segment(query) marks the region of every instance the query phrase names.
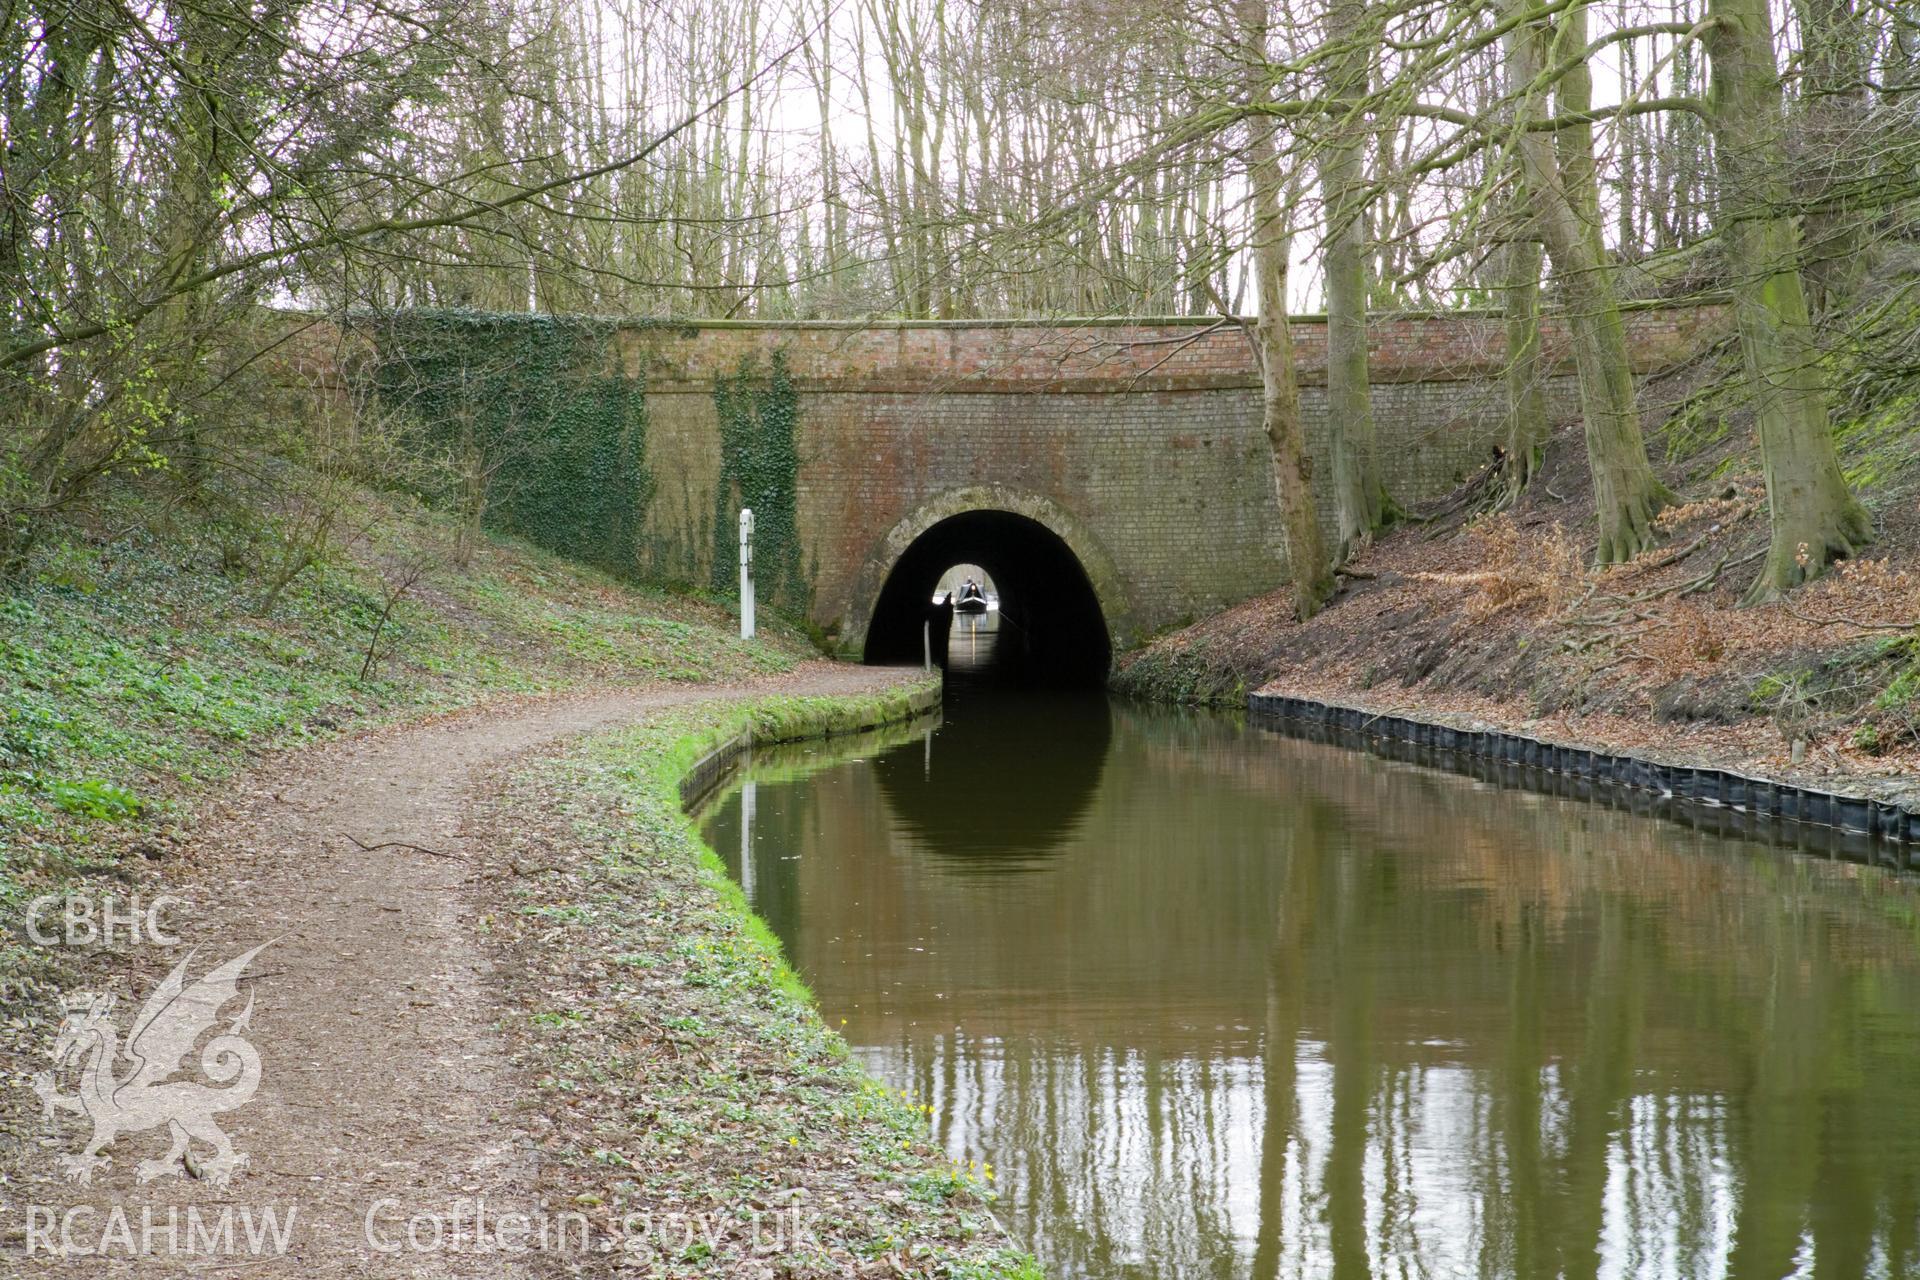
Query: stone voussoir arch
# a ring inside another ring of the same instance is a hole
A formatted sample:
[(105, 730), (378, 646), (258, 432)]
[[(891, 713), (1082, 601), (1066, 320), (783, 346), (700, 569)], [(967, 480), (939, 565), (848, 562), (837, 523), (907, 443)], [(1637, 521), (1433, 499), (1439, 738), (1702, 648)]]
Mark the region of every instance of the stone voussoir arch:
[(903, 555), (920, 537), (946, 519), (973, 512), (1005, 512), (1031, 519), (1059, 538), (1073, 554), (1087, 576), (1116, 651), (1133, 640), (1129, 596), (1116, 564), (1086, 523), (1056, 501), (1039, 494), (995, 484), (976, 484), (945, 490), (920, 503), (876, 542), (862, 563), (853, 594), (854, 615), (844, 633), (843, 649), (850, 653), (860, 653), (886, 581)]

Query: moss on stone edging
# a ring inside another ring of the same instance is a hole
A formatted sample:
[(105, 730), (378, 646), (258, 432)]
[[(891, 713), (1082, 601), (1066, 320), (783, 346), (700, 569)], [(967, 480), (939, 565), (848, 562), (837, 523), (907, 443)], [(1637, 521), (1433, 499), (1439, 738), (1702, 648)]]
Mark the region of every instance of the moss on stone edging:
[[(710, 728), (682, 736), (663, 756), (662, 767), (675, 778), (673, 788), (685, 816), (726, 778), (730, 766), (755, 743), (767, 745), (843, 735), (901, 722), (939, 707), (942, 689), (939, 680), (922, 680), (876, 694), (831, 696), (770, 696), (729, 710)], [(688, 815), (688, 832), (713, 890), (739, 918), (741, 927), (779, 958), (778, 977), (783, 988), (815, 1009), (811, 992), (786, 959), (783, 946), (762, 918), (757, 915), (715, 851), (701, 840)]]
[(715, 726), (710, 733), (692, 734), (675, 748), (676, 761), (684, 751), (696, 753), (683, 764), (678, 787), (682, 805), (689, 808), (699, 803), (724, 777), (729, 766), (752, 744), (772, 745), (854, 733), (891, 725), (929, 712), (941, 705), (942, 689), (938, 679), (929, 679), (874, 695), (819, 697), (775, 697), (753, 702), (734, 719)]
[(553, 1125), (541, 1174), (543, 1197), (584, 1205), (615, 1220), (642, 1213), (704, 1213), (720, 1225), (716, 1244), (681, 1250), (642, 1249), (651, 1275), (708, 1275), (750, 1262), (744, 1244), (754, 1214), (797, 1204), (816, 1217), (817, 1236), (796, 1249), (750, 1257), (779, 1275), (844, 1275), (872, 1268), (918, 1276), (1031, 1280), (1041, 1274), (1031, 1258), (1011, 1250), (991, 1212), (988, 1170), (954, 1164), (928, 1142), (925, 1107), (868, 1076), (822, 1016), (716, 855), (702, 843), (682, 801), (681, 782), (702, 764), (742, 743), (804, 739), (897, 721), (926, 709), (936, 690), (919, 682), (857, 697), (780, 696), (667, 709), (637, 727), (595, 736), (514, 776), (488, 816), (511, 851), (539, 849), (548, 866), (514, 878), (487, 935), (509, 995), (507, 1021)]

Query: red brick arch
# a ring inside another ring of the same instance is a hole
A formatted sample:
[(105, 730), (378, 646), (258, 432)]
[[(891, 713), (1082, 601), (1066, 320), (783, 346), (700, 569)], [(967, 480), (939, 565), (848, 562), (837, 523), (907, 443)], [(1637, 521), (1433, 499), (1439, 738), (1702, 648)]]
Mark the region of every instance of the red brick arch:
[(843, 620), (840, 647), (844, 653), (860, 653), (881, 592), (896, 565), (913, 543), (942, 521), (971, 512), (1006, 512), (1032, 519), (1062, 541), (1072, 552), (1091, 584), (1116, 651), (1132, 639), (1133, 612), (1122, 576), (1114, 562), (1093, 532), (1061, 504), (1043, 495), (989, 484), (964, 486), (947, 490), (922, 503), (877, 540), (859, 568), (854, 589), (855, 608)]

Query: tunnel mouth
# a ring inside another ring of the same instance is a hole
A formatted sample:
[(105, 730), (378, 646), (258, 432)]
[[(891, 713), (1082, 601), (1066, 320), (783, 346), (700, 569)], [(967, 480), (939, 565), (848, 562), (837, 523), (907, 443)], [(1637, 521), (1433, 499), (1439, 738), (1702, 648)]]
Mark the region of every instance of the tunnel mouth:
[(935, 590), (950, 569), (976, 565), (989, 577), (998, 600), (991, 623), (993, 660), (969, 671), (970, 677), (988, 684), (1064, 688), (1102, 686), (1111, 663), (1111, 641), (1099, 601), (1081, 561), (1061, 537), (1039, 521), (1009, 511), (981, 509), (946, 517), (918, 536), (893, 565), (882, 588), (867, 631), (864, 658), (870, 664), (916, 663), (923, 655), (922, 627), (932, 621), (934, 659), (947, 668), (952, 621), (934, 602)]

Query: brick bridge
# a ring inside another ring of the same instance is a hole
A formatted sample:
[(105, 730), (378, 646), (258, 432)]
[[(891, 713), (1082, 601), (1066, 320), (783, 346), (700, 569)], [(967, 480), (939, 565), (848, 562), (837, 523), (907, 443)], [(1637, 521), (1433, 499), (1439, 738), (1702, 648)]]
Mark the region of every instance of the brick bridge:
[[(1250, 343), (1238, 327), (1203, 319), (1116, 322), (961, 322), (636, 325), (619, 331), (617, 347), (628, 374), (646, 379), (647, 465), (655, 486), (647, 511), (642, 571), (668, 579), (709, 580), (723, 457), (714, 383), (754, 359), (763, 371), (775, 351), (783, 353), (797, 392), (797, 529), (807, 616), (849, 656), (917, 657), (918, 615), (942, 570), (959, 561), (983, 564), (999, 583), (1011, 614), (1097, 605), (1100, 654), (1281, 585), (1286, 573)], [(1371, 373), (1380, 462), (1389, 491), (1404, 505), (1441, 496), (1486, 462), (1502, 434), (1504, 327), (1496, 312), (1378, 318), (1371, 326)], [(1649, 375), (1686, 360), (1727, 329), (1721, 308), (1646, 308), (1627, 313), (1636, 370)], [(1308, 440), (1325, 451), (1325, 321), (1303, 317), (1293, 323)], [(1549, 321), (1544, 339), (1554, 416), (1576, 412), (1576, 394), (1562, 326)]]

